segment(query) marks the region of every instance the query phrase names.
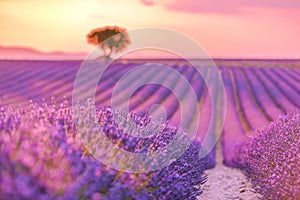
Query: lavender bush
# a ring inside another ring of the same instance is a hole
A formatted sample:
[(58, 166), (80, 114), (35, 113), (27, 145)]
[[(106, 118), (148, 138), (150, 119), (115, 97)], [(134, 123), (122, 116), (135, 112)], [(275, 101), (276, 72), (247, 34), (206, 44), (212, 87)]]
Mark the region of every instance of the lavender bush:
[[(58, 105), (53, 104), (49, 105), (45, 104), (39, 105), (31, 102), (28, 106), (15, 108), (10, 106), (1, 106), (0, 112), (0, 199), (102, 199), (196, 199), (197, 195), (201, 194), (201, 186), (205, 180), (203, 173), (203, 160), (199, 159), (198, 153), (201, 145), (195, 141), (182, 156), (167, 167), (150, 173), (135, 174), (121, 172), (110, 168), (98, 162), (83, 146), (77, 132), (74, 122), (72, 109), (66, 101)], [(143, 139), (137, 139), (118, 127), (112, 118), (112, 110), (108, 108), (102, 108), (97, 111), (98, 122), (109, 139), (119, 147), (131, 152), (143, 152), (158, 149), (167, 144), (176, 134), (176, 129), (169, 127), (165, 124), (161, 126), (155, 126), (160, 134)], [(128, 114), (142, 127), (151, 121), (150, 116), (139, 117), (132, 113)]]
[(291, 113), (286, 116), (280, 118), (276, 121), (272, 122), (269, 126), (257, 132), (241, 150), (241, 157), (240, 159), (242, 168), (245, 173), (251, 180), (255, 188), (265, 199), (280, 200), (284, 199), (289, 200), (300, 199), (300, 114), (291, 114)]

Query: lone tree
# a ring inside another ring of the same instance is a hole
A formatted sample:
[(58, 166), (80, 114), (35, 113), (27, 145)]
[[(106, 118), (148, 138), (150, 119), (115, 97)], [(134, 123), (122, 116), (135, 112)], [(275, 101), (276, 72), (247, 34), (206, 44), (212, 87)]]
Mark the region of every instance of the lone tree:
[(117, 53), (125, 49), (130, 43), (129, 37), (127, 33), (126, 29), (116, 26), (106, 26), (104, 27), (98, 28), (91, 30), (89, 34), (87, 34), (87, 39), (88, 43), (97, 46), (103, 51), (104, 55), (103, 55), (106, 59), (110, 59), (110, 56), (115, 53)]

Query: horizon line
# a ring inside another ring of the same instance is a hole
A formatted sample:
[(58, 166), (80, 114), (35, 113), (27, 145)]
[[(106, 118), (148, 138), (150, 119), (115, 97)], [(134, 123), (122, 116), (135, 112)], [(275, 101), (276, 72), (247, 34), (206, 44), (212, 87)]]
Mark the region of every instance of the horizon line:
[[(188, 59), (180, 58), (157, 58), (153, 57), (155, 58), (125, 58), (111, 59), (116, 61), (121, 60), (154, 60), (212, 60), (216, 61), (220, 60), (235, 61), (244, 61), (242, 60), (249, 61), (247, 60), (252, 61), (300, 61), (300, 57), (298, 58), (266, 58), (242, 57), (225, 57), (207, 58), (186, 58)], [(0, 58), (0, 61), (86, 61), (84, 60), (86, 59), (28, 59), (16, 59), (4, 58)], [(86, 60), (87, 61), (96, 61), (96, 59), (89, 59), (91, 60)]]

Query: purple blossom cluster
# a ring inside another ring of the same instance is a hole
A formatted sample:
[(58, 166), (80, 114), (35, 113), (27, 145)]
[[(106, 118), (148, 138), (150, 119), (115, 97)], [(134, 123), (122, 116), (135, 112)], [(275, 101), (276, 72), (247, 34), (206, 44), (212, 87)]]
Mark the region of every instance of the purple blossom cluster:
[[(48, 105), (44, 103), (40, 105), (31, 102), (28, 106), (21, 107), (1, 106), (0, 111), (0, 199), (82, 199), (164, 199), (194, 199), (201, 194), (201, 186), (206, 178), (203, 174), (204, 167), (203, 162), (199, 157), (200, 144), (195, 140), (184, 154), (170, 165), (158, 171), (137, 174), (118, 171), (102, 164), (93, 157), (82, 144), (75, 125), (72, 107), (65, 102), (58, 105), (54, 104)], [(137, 153), (161, 148), (176, 136), (176, 129), (164, 125), (160, 126), (159, 134), (146, 138), (133, 137), (118, 127), (112, 119), (112, 108), (102, 108), (97, 111), (97, 117), (99, 125), (111, 141), (120, 148)], [(133, 113), (129, 114), (142, 128), (151, 121), (149, 116), (138, 117)]]
[(248, 141), (241, 151), (240, 160), (243, 172), (251, 179), (251, 181), (254, 187), (265, 199), (280, 200), (285, 199), (289, 200), (300, 199), (300, 114), (298, 113), (294, 114), (290, 113), (271, 123), (270, 125), (259, 131)]
[(201, 147), (198, 142), (193, 142), (187, 151), (178, 159), (170, 165), (159, 171), (152, 174), (152, 178), (146, 187), (152, 191), (152, 196), (156, 199), (196, 199), (202, 193), (201, 189), (201, 185), (205, 183), (207, 177), (203, 175), (204, 162), (199, 156), (199, 152)]
[[(169, 144), (175, 137), (179, 132), (177, 128), (168, 126), (167, 123), (161, 123), (157, 121), (152, 120), (151, 116), (147, 113), (143, 116), (139, 116), (133, 112), (129, 113), (125, 112), (121, 110), (113, 110), (110, 108), (104, 108), (97, 112), (97, 119), (99, 119), (99, 122), (105, 122), (104, 125), (105, 129), (103, 130), (105, 134), (110, 140), (113, 143), (118, 145), (118, 147), (123, 149), (127, 151), (138, 153), (142, 153), (159, 150)], [(141, 135), (145, 137), (137, 137), (135, 136), (141, 133), (144, 133)], [(183, 138), (186, 135), (180, 135), (179, 137)], [(138, 128), (129, 128), (134, 126)], [(155, 133), (151, 135), (148, 132)]]

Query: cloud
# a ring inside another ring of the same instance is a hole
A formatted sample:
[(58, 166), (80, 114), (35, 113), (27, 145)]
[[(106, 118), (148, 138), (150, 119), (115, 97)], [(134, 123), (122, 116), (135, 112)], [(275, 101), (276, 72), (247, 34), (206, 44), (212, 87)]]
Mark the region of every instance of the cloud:
[(157, 4), (153, 1), (155, 0), (140, 0), (143, 4), (147, 6), (151, 6)]
[(226, 0), (228, 1), (220, 0), (140, 0), (144, 5), (149, 6), (159, 5), (163, 6), (167, 10), (183, 12), (196, 13), (233, 13), (242, 11), (243, 8), (253, 7), (268, 8), (274, 8), (278, 9), (285, 8), (300, 8), (300, 1), (298, 0), (249, 0)]

